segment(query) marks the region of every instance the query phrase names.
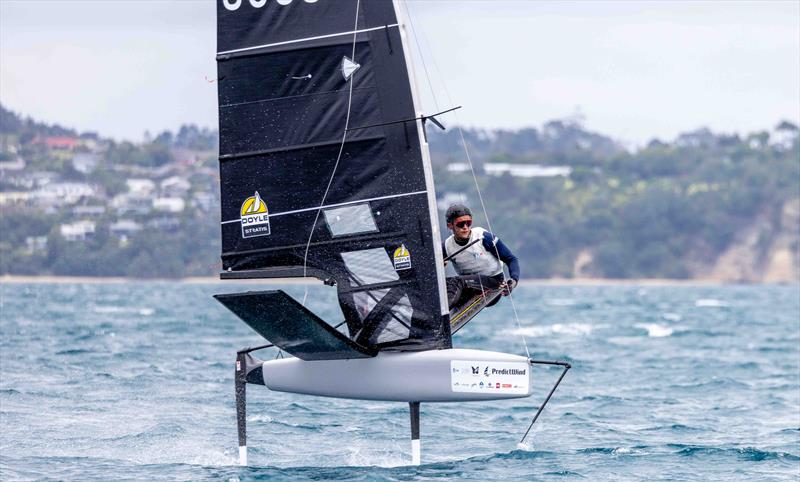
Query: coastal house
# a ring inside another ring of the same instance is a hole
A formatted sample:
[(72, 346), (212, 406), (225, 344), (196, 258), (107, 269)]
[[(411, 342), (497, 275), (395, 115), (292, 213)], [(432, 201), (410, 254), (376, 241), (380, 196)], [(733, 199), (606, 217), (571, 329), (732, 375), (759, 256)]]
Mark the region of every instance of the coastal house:
[(48, 184), (33, 192), (32, 196), (37, 202), (37, 204), (44, 206), (61, 206), (74, 204), (83, 199), (96, 197), (98, 193), (98, 189), (94, 186), (85, 183), (67, 182), (56, 182)]
[(146, 178), (132, 178), (130, 179), (126, 179), (126, 184), (131, 195), (136, 196), (142, 197), (146, 197), (150, 195), (154, 192), (156, 187), (155, 183), (151, 180)]
[(49, 137), (40, 138), (39, 143), (52, 150), (72, 150), (81, 145), (81, 141), (79, 138), (68, 136), (47, 136)]
[(0, 161), (0, 179), (5, 175), (7, 171), (20, 171), (24, 170), (26, 166), (26, 162), (23, 158), (18, 156), (14, 156), (14, 158), (10, 160)]
[[(492, 176), (501, 176), (508, 173), (511, 177), (529, 178), (556, 177), (558, 176), (569, 177), (573, 169), (568, 166), (548, 166), (536, 164), (514, 163), (505, 163), (495, 162), (493, 163), (484, 163), (483, 168), (486, 174)], [(468, 163), (457, 162), (448, 164), (447, 170), (454, 173), (469, 172), (470, 168)]]
[(131, 237), (143, 229), (141, 224), (129, 219), (121, 219), (110, 225), (109, 232), (118, 239), (120, 246), (124, 246), (128, 244)]
[(25, 250), (26, 254), (31, 255), (37, 253), (42, 253), (47, 251), (47, 236), (28, 236), (25, 240), (26, 247)]
[(31, 198), (31, 193), (26, 191), (7, 191), (3, 192), (0, 192), (0, 206), (25, 205), (28, 203)]
[(185, 202), (183, 198), (175, 197), (160, 197), (153, 200), (153, 209), (164, 212), (177, 213), (183, 211), (185, 207)]
[(89, 220), (82, 220), (72, 223), (65, 223), (60, 225), (60, 235), (66, 240), (71, 242), (80, 241), (84, 241), (94, 236), (96, 228), (96, 222)]
[(441, 198), (437, 202), (437, 206), (443, 211), (447, 209), (450, 205), (458, 203), (467, 203), (468, 199), (466, 194), (462, 192), (445, 192)]
[(106, 207), (101, 205), (83, 205), (73, 207), (72, 212), (73, 215), (80, 218), (97, 218), (103, 215), (106, 211)]
[(132, 215), (146, 215), (152, 211), (152, 196), (133, 195), (129, 192), (124, 194), (120, 194), (111, 199), (110, 205), (115, 211), (118, 216)]
[(72, 158), (71, 162), (74, 169), (79, 172), (84, 174), (88, 174), (94, 171), (100, 160), (100, 155), (93, 153), (78, 153)]
[(160, 182), (161, 195), (168, 197), (183, 197), (191, 188), (191, 182), (180, 176), (171, 176)]

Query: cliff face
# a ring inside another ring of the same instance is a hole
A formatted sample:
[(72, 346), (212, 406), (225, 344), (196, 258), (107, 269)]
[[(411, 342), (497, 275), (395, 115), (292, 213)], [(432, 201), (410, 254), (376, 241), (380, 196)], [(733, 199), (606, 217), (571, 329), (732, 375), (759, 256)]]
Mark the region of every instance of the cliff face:
[[(691, 279), (738, 283), (800, 283), (800, 198), (796, 198), (784, 203), (779, 209), (764, 211), (755, 218), (753, 223), (738, 231), (729, 247), (716, 257), (711, 251), (694, 252), (690, 255)], [(584, 248), (578, 253), (573, 262), (572, 277), (576, 279), (591, 279), (601, 277), (591, 269), (595, 254), (593, 248)]]
[(736, 233), (733, 243), (720, 255), (707, 271), (700, 269), (694, 277), (729, 282), (800, 282), (800, 197), (786, 202), (777, 212), (766, 211), (757, 216), (754, 223)]

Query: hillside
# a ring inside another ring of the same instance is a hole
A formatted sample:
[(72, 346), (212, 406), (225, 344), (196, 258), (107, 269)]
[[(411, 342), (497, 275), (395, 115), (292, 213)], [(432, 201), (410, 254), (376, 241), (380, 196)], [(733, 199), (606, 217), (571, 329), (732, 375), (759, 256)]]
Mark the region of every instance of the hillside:
[[(750, 282), (800, 281), (800, 158), (797, 126), (784, 121), (775, 128), (741, 137), (714, 133), (706, 129), (686, 133), (669, 142), (654, 140), (646, 147), (630, 153), (608, 137), (588, 131), (575, 122), (553, 121), (542, 127), (508, 131), (463, 131), (493, 228), (521, 259), (525, 278), (690, 278)], [(114, 142), (94, 134), (36, 122), (0, 108), (0, 274), (164, 277), (215, 275), (219, 267), (219, 212), (216, 132), (190, 125), (149, 137), (145, 143)], [(429, 130), (439, 206), (442, 210), (455, 200), (473, 205), (478, 223), (485, 224), (457, 128), (445, 132)]]

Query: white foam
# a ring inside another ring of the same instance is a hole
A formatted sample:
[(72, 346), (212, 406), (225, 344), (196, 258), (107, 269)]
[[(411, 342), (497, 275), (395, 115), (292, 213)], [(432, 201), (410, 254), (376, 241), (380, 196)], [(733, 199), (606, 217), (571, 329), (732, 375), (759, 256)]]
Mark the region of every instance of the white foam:
[(262, 414), (256, 414), (247, 417), (247, 421), (250, 422), (259, 422), (270, 423), (274, 420), (270, 416)]
[(653, 323), (640, 323), (635, 325), (635, 327), (644, 329), (648, 332), (648, 336), (656, 338), (663, 337), (667, 337), (673, 334), (674, 330), (664, 325)]
[(683, 317), (679, 314), (670, 312), (666, 312), (661, 315), (662, 318), (668, 321), (681, 321)]
[(716, 299), (708, 298), (710, 299), (699, 299), (695, 301), (695, 307), (725, 307), (729, 305), (723, 301)]
[(521, 327), (513, 330), (509, 333), (516, 336), (522, 335), (530, 337), (540, 337), (558, 334), (572, 336), (581, 336), (591, 334), (595, 327), (592, 325), (584, 323), (557, 323), (550, 325)]
[(137, 314), (143, 316), (150, 316), (155, 313), (155, 310), (151, 308), (125, 307), (117, 306), (94, 306), (92, 310), (96, 313), (105, 314)]

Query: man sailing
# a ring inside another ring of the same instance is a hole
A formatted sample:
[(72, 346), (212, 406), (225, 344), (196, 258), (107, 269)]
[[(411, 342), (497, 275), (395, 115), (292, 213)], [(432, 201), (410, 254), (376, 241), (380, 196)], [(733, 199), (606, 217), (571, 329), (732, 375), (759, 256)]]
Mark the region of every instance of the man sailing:
[[(518, 259), (502, 241), (489, 231), (479, 227), (472, 227), (472, 214), (469, 208), (462, 204), (453, 204), (446, 211), (447, 228), (454, 233), (443, 242), (444, 258), (458, 252), (451, 260), (459, 276), (447, 278), (448, 301), (450, 309), (459, 305), (462, 301), (488, 289), (492, 290), (502, 288), (504, 296), (508, 296), (518, 283), (520, 272)], [(503, 264), (509, 267), (510, 278), (505, 280)], [(474, 243), (465, 250), (457, 252), (470, 244)], [(498, 298), (487, 306), (495, 304)]]

